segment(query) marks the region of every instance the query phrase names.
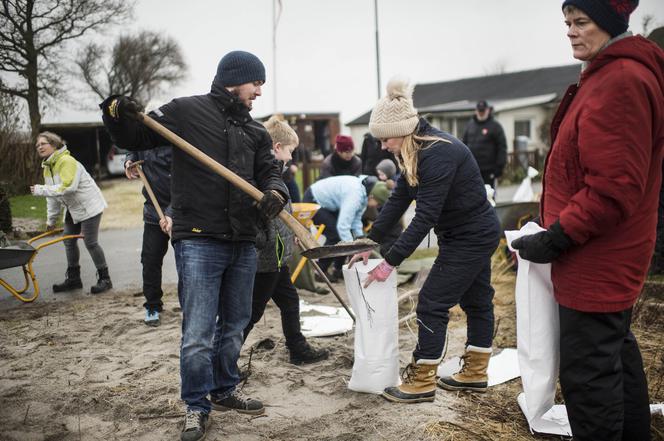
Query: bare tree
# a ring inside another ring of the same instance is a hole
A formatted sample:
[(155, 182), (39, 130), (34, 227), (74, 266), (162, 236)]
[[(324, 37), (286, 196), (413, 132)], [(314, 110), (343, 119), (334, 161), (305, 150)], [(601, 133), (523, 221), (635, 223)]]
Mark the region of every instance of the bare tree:
[(9, 194), (21, 194), (28, 190), (28, 185), (35, 183), (40, 174), (39, 159), (35, 149), (31, 148), (30, 135), (25, 129), (25, 121), (21, 116), (24, 106), (18, 98), (7, 94), (0, 93), (0, 159), (0, 189)]
[(500, 58), (495, 60), (492, 64), (484, 67), (484, 72), (485, 76), (497, 75), (506, 73), (508, 65), (508, 60), (504, 58)]
[(6, 93), (27, 101), (32, 135), (36, 136), (41, 122), (40, 97), (56, 97), (60, 91), (61, 78), (64, 70), (62, 52), (67, 43), (91, 31), (97, 30), (105, 25), (122, 22), (130, 16), (133, 8), (133, 2), (122, 0), (1, 0), (0, 15), (0, 69), (16, 79), (15, 84), (0, 80), (0, 93)]
[(145, 104), (153, 97), (161, 92), (162, 88), (177, 85), (186, 75), (187, 66), (178, 45), (172, 38), (148, 31), (143, 31), (136, 35), (120, 37), (110, 50), (95, 44), (88, 44), (76, 61), (84, 80), (93, 92), (102, 99), (114, 94), (128, 95)]

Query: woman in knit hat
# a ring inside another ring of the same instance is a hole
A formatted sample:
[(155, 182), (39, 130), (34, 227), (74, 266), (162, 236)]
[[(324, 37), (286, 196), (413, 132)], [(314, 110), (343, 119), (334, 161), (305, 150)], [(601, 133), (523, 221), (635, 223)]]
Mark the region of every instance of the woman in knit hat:
[[(500, 226), (494, 210), (488, 202), (479, 169), (468, 148), (450, 134), (433, 127), (416, 113), (412, 100), (412, 90), (407, 81), (395, 77), (388, 83), (386, 96), (377, 102), (372, 112), (369, 127), (373, 135), (381, 141), (382, 147), (396, 156), (401, 172), (396, 187), (372, 227), (368, 237), (380, 244), (414, 199), (417, 204), (413, 220), (384, 255), (384, 260), (368, 274), (365, 284), (386, 280), (392, 270), (413, 252), (433, 228), (438, 238), (439, 254), (419, 295), (417, 318), (419, 323), (418, 344), (404, 373), (402, 385), (385, 389), (382, 396), (391, 401), (410, 403), (435, 400), (436, 371), (443, 354), (450, 308), (459, 303), (467, 316), (467, 340), (463, 366), (458, 373), (440, 380), (438, 384), (445, 389), (479, 391), (486, 391), (488, 363), (491, 353), (494, 320), (492, 300), (494, 291), (490, 284), (491, 256), (499, 242)], [(368, 252), (353, 256), (349, 265), (361, 259), (366, 263)]]
[(648, 391), (639, 345), (630, 329), (632, 309), (641, 293), (655, 245), (664, 151), (664, 52), (652, 42), (627, 31), (630, 15), (639, 3), (634, 0), (564, 0), (562, 10), (573, 57), (583, 63), (579, 81), (569, 86), (553, 120), (551, 145), (546, 162), (540, 210), (541, 225), (547, 230), (515, 240), (512, 244), (522, 258), (538, 263), (551, 263), (551, 279), (559, 317), (560, 383), (574, 440), (639, 441), (650, 439), (650, 419)]
[(348, 175), (359, 176), (362, 170), (362, 160), (354, 153), (354, 145), (352, 137), (345, 135), (337, 135), (335, 141), (335, 147), (333, 152), (324, 159), (320, 169), (319, 179), (323, 179), (332, 176)]

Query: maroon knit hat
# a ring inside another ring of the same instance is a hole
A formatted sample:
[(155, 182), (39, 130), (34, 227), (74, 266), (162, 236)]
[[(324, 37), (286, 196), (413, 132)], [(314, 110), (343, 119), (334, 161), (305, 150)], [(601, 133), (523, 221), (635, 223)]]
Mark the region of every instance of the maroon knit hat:
[(352, 137), (345, 135), (337, 135), (335, 141), (335, 150), (339, 152), (346, 152), (354, 150), (354, 145)]
[(639, 0), (564, 0), (562, 7), (569, 5), (573, 5), (587, 14), (597, 25), (608, 33), (612, 38), (625, 32), (628, 28), (630, 14), (637, 8)]

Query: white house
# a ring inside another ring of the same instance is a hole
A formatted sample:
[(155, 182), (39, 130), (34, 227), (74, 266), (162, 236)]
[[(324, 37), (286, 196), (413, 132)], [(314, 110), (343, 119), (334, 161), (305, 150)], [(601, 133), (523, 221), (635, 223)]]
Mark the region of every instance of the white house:
[[(475, 104), (479, 100), (486, 100), (493, 109), (494, 116), (504, 128), (508, 144), (508, 151), (513, 151), (516, 136), (526, 136), (528, 140), (528, 149), (543, 151), (549, 147), (548, 128), (552, 116), (568, 86), (578, 81), (580, 73), (580, 64), (570, 65), (470, 78), (451, 81), (416, 85), (414, 91), (414, 104), (420, 114), (425, 116), (432, 124), (461, 138), (466, 125), (474, 113)], [(363, 136), (368, 130), (370, 111), (347, 123), (358, 150), (362, 144)]]

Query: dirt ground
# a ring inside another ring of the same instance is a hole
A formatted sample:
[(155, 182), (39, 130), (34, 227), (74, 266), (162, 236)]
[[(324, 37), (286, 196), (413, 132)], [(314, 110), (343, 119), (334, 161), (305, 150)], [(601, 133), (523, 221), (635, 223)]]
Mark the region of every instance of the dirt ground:
[[(142, 294), (129, 292), (113, 292), (98, 296), (74, 295), (71, 300), (20, 305), (0, 312), (0, 439), (21, 441), (44, 440), (155, 440), (178, 439), (183, 412), (179, 396), (179, 366), (180, 314), (174, 285), (166, 290), (162, 325), (155, 329), (142, 324)], [(243, 350), (240, 365), (246, 365), (253, 347), (262, 339), (271, 338), (277, 343), (273, 350), (253, 350), (251, 362), (251, 375), (244, 388), (244, 392), (263, 400), (267, 407), (265, 416), (253, 417), (230, 412), (213, 412), (208, 440), (334, 440), (339, 441), (420, 439), (431, 440), (521, 440), (532, 439), (515, 399), (521, 388), (519, 379), (492, 388), (482, 396), (438, 390), (436, 402), (413, 405), (392, 404), (378, 396), (353, 392), (347, 389), (353, 358), (353, 334), (311, 340), (313, 344), (331, 349), (331, 358), (318, 364), (300, 367), (289, 364), (281, 332), (277, 308), (270, 304), (263, 320), (256, 326)], [(515, 320), (513, 294), (514, 275), (508, 272), (494, 281), (497, 324), (495, 348), (515, 347)], [(654, 402), (664, 400), (662, 384), (664, 346), (662, 329), (652, 325), (637, 328), (646, 362)], [(449, 357), (460, 354), (465, 337), (465, 323), (461, 311), (455, 307), (451, 319)], [(403, 367), (414, 345), (415, 323), (411, 322), (400, 331), (400, 354)], [(307, 302), (335, 305), (334, 298), (300, 291)], [(654, 439), (663, 439), (664, 425), (659, 417), (654, 429)], [(407, 301), (400, 312), (405, 315), (413, 306)], [(554, 437), (534, 436), (539, 439), (558, 439)]]

